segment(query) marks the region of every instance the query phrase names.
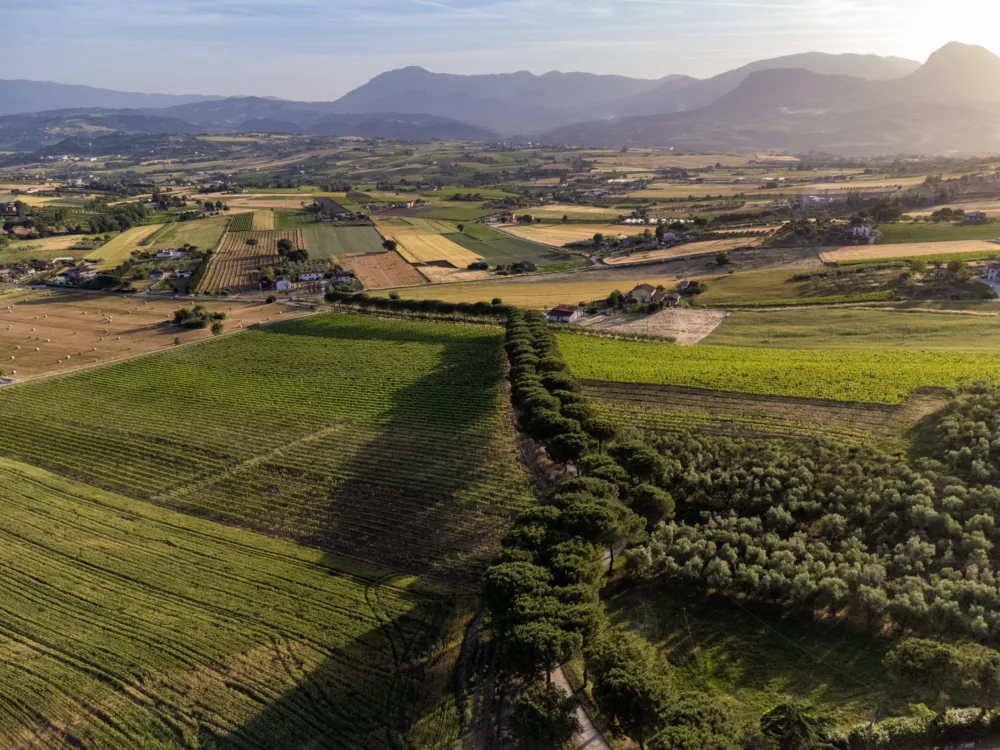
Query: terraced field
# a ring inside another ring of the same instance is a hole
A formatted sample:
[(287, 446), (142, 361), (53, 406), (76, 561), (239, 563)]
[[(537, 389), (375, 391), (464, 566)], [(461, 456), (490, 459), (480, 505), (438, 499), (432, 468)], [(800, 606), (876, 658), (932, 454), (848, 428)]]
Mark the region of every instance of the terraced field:
[(415, 323), (348, 315), (323, 315), (275, 325), (207, 343), (0, 391), (0, 411), (23, 429), (0, 431), (0, 453), (141, 500), (415, 573), (435, 573), (451, 580), (466, 581), (494, 551), (511, 518), (533, 500), (516, 448), (502, 390), (502, 331), (492, 327)]
[(437, 639), (450, 640), (455, 612), (451, 590), (257, 534), (190, 517), (87, 486), (23, 464), (0, 459), (0, 683), (0, 747), (115, 750), (210, 747), (228, 750), (322, 747), (368, 750), (403, 746), (444, 747), (457, 736), (457, 719), (446, 681), (437, 676), (433, 659), (449, 658), (444, 651), (434, 652)]
[(943, 406), (945, 400), (934, 397), (914, 397), (901, 406), (850, 403), (804, 399), (767, 397), (720, 391), (713, 391), (657, 385), (595, 381), (583, 381), (584, 392), (601, 413), (624, 428), (633, 427), (652, 432), (674, 432), (691, 429), (699, 433), (740, 437), (825, 438), (848, 443), (897, 438), (924, 416)]
[(919, 388), (948, 388), (977, 381), (1000, 383), (1000, 354), (983, 352), (898, 350), (804, 350), (727, 347), (701, 345), (692, 347), (668, 344), (613, 340), (568, 333), (558, 334), (558, 343), (568, 365), (576, 376), (583, 379), (733, 391), (765, 396), (783, 396), (876, 404), (900, 404)]
[(305, 238), (301, 230), (283, 230), (252, 232), (230, 231), (225, 234), (219, 247), (213, 257), (208, 270), (198, 290), (210, 294), (222, 292), (245, 292), (258, 290), (259, 269), (276, 264), (279, 258), (277, 244), (280, 239), (290, 239), (296, 248), (306, 248)]

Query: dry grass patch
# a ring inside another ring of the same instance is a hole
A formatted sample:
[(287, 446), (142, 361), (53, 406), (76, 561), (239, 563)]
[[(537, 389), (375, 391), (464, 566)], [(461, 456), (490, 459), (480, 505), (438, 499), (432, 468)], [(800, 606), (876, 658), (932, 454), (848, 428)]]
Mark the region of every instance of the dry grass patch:
[(617, 257), (608, 257), (604, 259), (608, 265), (624, 265), (661, 260), (666, 260), (697, 255), (726, 252), (739, 248), (760, 246), (763, 237), (746, 237), (704, 241), (685, 244), (670, 248), (645, 251)]
[(424, 285), (428, 280), (415, 268), (409, 264), (396, 252), (379, 253), (341, 257), (340, 263), (347, 270), (353, 271), (366, 289), (373, 290)]
[(441, 235), (441, 231), (456, 231), (452, 226), (426, 220), (415, 219), (404, 221), (376, 221), (377, 229), (383, 236), (396, 242), (398, 251), (403, 258), (412, 263), (448, 262), (456, 268), (465, 268), (471, 263), (481, 260), (482, 258)]
[(909, 243), (889, 245), (868, 245), (853, 247), (845, 247), (827, 250), (820, 253), (823, 262), (834, 263), (847, 261), (885, 259), (980, 252), (995, 252), (1000, 254), (1000, 244), (982, 240), (961, 240), (963, 241)]
[[(181, 306), (175, 301), (147, 300), (119, 295), (98, 295), (56, 291), (33, 291), (0, 298), (0, 365), (9, 377), (24, 380), (124, 358), (174, 345), (176, 338), (185, 343), (212, 337), (209, 329), (193, 330), (165, 324)], [(204, 302), (210, 311), (226, 313), (225, 329), (230, 331), (254, 324), (298, 316), (301, 312), (279, 305), (265, 305), (240, 302)]]
[(271, 231), (275, 230), (275, 214), (271, 209), (254, 210), (252, 222), (253, 231)]
[(729, 314), (723, 311), (711, 310), (699, 310), (691, 308), (671, 308), (652, 315), (623, 315), (601, 316), (585, 319), (581, 324), (585, 328), (603, 333), (648, 336), (673, 340), (680, 344), (691, 345), (696, 344), (713, 332)]
[(142, 241), (158, 232), (165, 225), (157, 224), (145, 226), (135, 227), (120, 234), (104, 245), (94, 250), (85, 257), (86, 260), (97, 260), (101, 261), (94, 267), (99, 270), (115, 268), (130, 257), (132, 253), (139, 248)]
[(508, 225), (503, 227), (504, 231), (516, 237), (557, 247), (561, 247), (571, 243), (589, 240), (599, 233), (609, 237), (616, 237), (620, 235), (633, 236), (642, 234), (644, 227), (640, 227), (612, 224), (567, 224)]

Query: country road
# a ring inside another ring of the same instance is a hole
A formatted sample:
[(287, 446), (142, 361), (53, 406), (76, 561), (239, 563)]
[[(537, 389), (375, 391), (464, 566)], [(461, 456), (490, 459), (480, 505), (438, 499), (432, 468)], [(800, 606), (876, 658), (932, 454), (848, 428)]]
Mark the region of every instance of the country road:
[[(574, 749), (581, 750), (585, 748), (589, 750), (611, 750), (610, 746), (588, 717), (582, 707), (578, 707), (576, 712), (582, 731), (574, 737)], [(552, 674), (552, 681), (569, 695), (573, 695), (573, 691), (569, 684), (560, 666)]]

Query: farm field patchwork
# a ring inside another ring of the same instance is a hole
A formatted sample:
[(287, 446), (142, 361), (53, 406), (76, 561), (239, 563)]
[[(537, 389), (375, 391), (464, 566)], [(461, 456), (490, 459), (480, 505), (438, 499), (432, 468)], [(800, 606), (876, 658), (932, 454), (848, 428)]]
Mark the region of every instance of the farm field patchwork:
[(879, 226), (880, 237), (879, 245), (887, 245), (909, 243), (918, 243), (990, 239), (1000, 239), (1000, 224), (957, 225), (946, 222), (939, 223), (887, 223)]
[(380, 219), (376, 224), (380, 235), (397, 242), (397, 250), (404, 259), (412, 263), (446, 262), (457, 268), (465, 268), (471, 263), (482, 259), (478, 256), (439, 234), (439, 228), (451, 229), (449, 225), (441, 225), (425, 221), (421, 223), (396, 220), (385, 221)]
[(27, 465), (0, 459), (0, 578), (4, 591), (0, 640), (0, 745), (6, 748), (86, 747), (107, 749), (205, 747), (247, 750), (315, 746), (364, 749), (396, 747), (395, 743), (429, 736), (445, 743), (458, 731), (453, 699), (430, 663), (429, 679), (421, 679), (424, 659), (448, 657), (434, 651), (437, 638), (450, 639), (456, 612), (452, 592), (443, 587), (250, 532), (191, 517), (94, 488)]
[(491, 265), (507, 265), (523, 261), (532, 262), (541, 267), (567, 264), (584, 263), (583, 259), (560, 250), (490, 230), (500, 237), (487, 240), (476, 239), (467, 225), (464, 233), (446, 234), (445, 237), (480, 257)]
[(370, 254), (340, 257), (339, 263), (347, 270), (353, 271), (366, 290), (372, 290), (418, 286), (426, 284), (427, 280), (418, 270), (408, 263), (396, 252), (378, 252)]
[(745, 237), (688, 243), (669, 248), (637, 252), (631, 254), (605, 258), (605, 262), (610, 265), (623, 265), (685, 257), (702, 254), (710, 254), (722, 252), (727, 252), (740, 248), (755, 247), (760, 245), (763, 237)]
[(323, 258), (334, 256), (351, 255), (382, 252), (382, 238), (372, 227), (339, 227), (317, 224), (302, 229), (307, 248), (312, 257)]
[[(213, 337), (209, 329), (187, 329), (165, 324), (179, 307), (194, 304), (163, 300), (147, 300), (119, 295), (101, 295), (56, 291), (19, 290), (0, 298), (0, 366), (8, 377), (24, 380), (47, 374), (65, 372), (84, 366), (102, 363), (172, 346), (176, 340), (186, 343)], [(266, 305), (233, 301), (202, 303), (209, 311), (226, 313), (225, 330), (230, 331), (283, 316), (298, 316), (303, 312), (281, 305)]]
[(414, 573), (429, 573), (466, 582), (494, 552), (511, 518), (534, 501), (517, 449), (503, 391), (502, 329), (485, 326), (404, 322), (357, 315), (325, 314), (256, 329), (208, 343), (0, 390), (0, 411), (24, 428), (0, 434), (0, 453), (129, 497)]
[(224, 292), (242, 292), (257, 291), (259, 269), (276, 264), (279, 258), (277, 244), (280, 239), (289, 239), (296, 248), (306, 248), (305, 238), (301, 230), (284, 230), (280, 231), (245, 232), (230, 231), (225, 234), (219, 247), (213, 256), (206, 274), (201, 283), (199, 290), (210, 294)]
[(954, 254), (1000, 255), (1000, 244), (976, 239), (969, 240), (920, 242), (888, 245), (868, 245), (838, 248), (821, 251), (820, 256), (825, 263), (839, 263), (863, 261), (906, 259), (925, 256), (946, 256)]
[(107, 243), (89, 253), (85, 258), (89, 260), (100, 260), (93, 268), (99, 270), (106, 270), (115, 268), (130, 257), (133, 251), (140, 249), (140, 243), (160, 230), (163, 224), (134, 227), (120, 234)]
[(579, 334), (563, 333), (558, 335), (559, 346), (573, 374), (581, 379), (666, 385), (774, 396), (784, 396), (869, 403), (900, 404), (918, 388), (948, 388), (977, 381), (1000, 383), (1000, 353), (970, 352), (965, 351), (776, 349), (700, 345), (689, 347), (673, 344), (610, 340)]
[(606, 237), (633, 236), (642, 234), (645, 228), (653, 228), (613, 224), (568, 224), (559, 224), (505, 225), (502, 231), (521, 238), (555, 247), (561, 247), (570, 243), (581, 242), (591, 240), (598, 232)]
[(73, 249), (88, 238), (80, 235), (63, 235), (44, 238), (36, 240), (18, 240), (6, 246), (0, 247), (0, 263), (5, 264), (23, 262), (34, 260), (49, 260), (59, 257), (67, 257), (82, 258), (92, 251), (85, 249)]
[(1000, 351), (1000, 310), (995, 302), (970, 303), (965, 309), (941, 310), (904, 304), (888, 309), (848, 309), (840, 308), (767, 311), (733, 311), (704, 341), (711, 345), (797, 349), (923, 349)]

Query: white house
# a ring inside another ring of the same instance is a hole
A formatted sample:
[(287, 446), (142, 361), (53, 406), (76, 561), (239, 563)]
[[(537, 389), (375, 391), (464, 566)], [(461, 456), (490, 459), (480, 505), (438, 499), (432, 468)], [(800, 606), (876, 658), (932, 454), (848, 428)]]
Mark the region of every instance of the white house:
[(157, 252), (155, 256), (156, 258), (165, 259), (181, 259), (185, 257), (185, 252), (171, 248), (163, 250)]
[(872, 227), (865, 224), (860, 225), (852, 226), (851, 231), (852, 236), (856, 238), (869, 239), (873, 237), (876, 231)]
[(656, 291), (655, 287), (649, 284), (640, 284), (631, 290), (628, 296), (634, 301), (644, 304), (649, 304), (652, 300), (653, 295)]
[(583, 315), (583, 311), (578, 307), (571, 305), (559, 305), (549, 310), (547, 314), (547, 318), (550, 323), (571, 323), (578, 319)]
[(298, 281), (302, 282), (319, 280), (324, 278), (324, 272), (307, 272), (305, 273), (300, 273), (298, 276)]
[(276, 281), (275, 286), (275, 290), (284, 292), (291, 291), (293, 287), (292, 282), (285, 278), (283, 278)]
[(989, 263), (985, 270), (984, 278), (988, 283), (993, 284), (1000, 283), (1000, 263)]

